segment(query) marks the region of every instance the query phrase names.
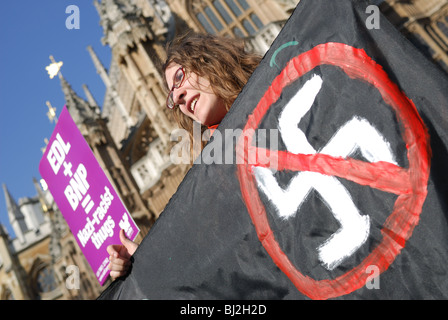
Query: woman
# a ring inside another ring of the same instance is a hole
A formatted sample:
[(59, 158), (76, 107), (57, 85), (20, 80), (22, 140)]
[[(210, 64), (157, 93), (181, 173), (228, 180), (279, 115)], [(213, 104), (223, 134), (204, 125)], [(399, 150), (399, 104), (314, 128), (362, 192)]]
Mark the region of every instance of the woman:
[[(207, 34), (187, 34), (174, 40), (167, 48), (167, 60), (163, 67), (165, 84), (169, 91), (166, 103), (166, 107), (173, 110), (174, 118), (180, 127), (188, 131), (190, 135), (191, 155), (193, 161), (193, 121), (200, 123), (203, 130), (218, 125), (227, 113), (236, 98), (261, 60), (260, 56), (246, 52), (243, 42), (232, 39), (214, 36)], [(121, 245), (112, 245), (107, 248), (110, 255), (110, 276), (115, 279), (126, 274), (130, 265), (130, 259), (138, 245), (126, 238), (122, 229), (120, 235)]]
[[(261, 60), (261, 57), (246, 51), (242, 40), (232, 39), (205, 34), (187, 34), (174, 40), (167, 48), (167, 60), (163, 67), (165, 75), (165, 84), (169, 91), (167, 102), (167, 107), (173, 110), (174, 117), (179, 126), (189, 132), (190, 137), (191, 163), (196, 155), (192, 152), (197, 149), (193, 147), (193, 120), (201, 124), (203, 131), (210, 127), (216, 127), (221, 121)], [(184, 77), (178, 78), (176, 82), (174, 75), (182, 76), (182, 71), (178, 71), (181, 66), (185, 72)], [(202, 148), (207, 141), (203, 141)]]

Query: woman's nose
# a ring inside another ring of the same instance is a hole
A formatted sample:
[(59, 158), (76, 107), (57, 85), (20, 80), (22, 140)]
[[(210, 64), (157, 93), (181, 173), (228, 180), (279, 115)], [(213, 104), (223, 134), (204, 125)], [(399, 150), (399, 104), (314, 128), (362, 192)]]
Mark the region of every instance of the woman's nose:
[(172, 97), (175, 104), (178, 105), (184, 103), (185, 103), (186, 90), (181, 87), (179, 88), (174, 88), (172, 92)]

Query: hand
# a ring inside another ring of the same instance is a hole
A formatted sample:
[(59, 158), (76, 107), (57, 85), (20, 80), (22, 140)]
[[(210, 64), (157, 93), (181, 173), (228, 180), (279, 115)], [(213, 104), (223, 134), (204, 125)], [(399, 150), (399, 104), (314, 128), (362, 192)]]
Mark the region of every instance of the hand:
[(123, 229), (121, 229), (119, 235), (122, 245), (110, 245), (107, 247), (107, 251), (110, 255), (109, 259), (110, 263), (108, 267), (111, 270), (110, 275), (113, 280), (118, 278), (127, 274), (131, 265), (131, 257), (137, 249), (138, 245), (134, 242), (127, 238), (125, 234)]

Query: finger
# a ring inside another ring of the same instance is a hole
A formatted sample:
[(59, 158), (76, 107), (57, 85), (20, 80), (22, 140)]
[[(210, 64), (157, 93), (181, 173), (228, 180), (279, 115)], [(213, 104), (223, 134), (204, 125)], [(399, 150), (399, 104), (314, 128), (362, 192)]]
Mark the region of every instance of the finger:
[(128, 254), (129, 252), (129, 257), (133, 255), (138, 246), (137, 244), (128, 238), (127, 237), (123, 229), (121, 229), (119, 234), (120, 240), (123, 245), (127, 250)]
[(110, 261), (108, 267), (111, 270), (126, 270), (130, 268), (131, 263), (129, 260), (125, 260), (118, 258), (110, 257), (109, 259)]
[(116, 249), (117, 245), (111, 245), (107, 246), (107, 251), (109, 255), (113, 255), (114, 253), (118, 253), (119, 250)]
[(109, 255), (114, 255), (112, 254), (116, 253), (120, 256), (123, 251), (127, 251), (127, 250), (123, 245), (119, 244), (115, 244), (113, 245), (109, 245), (107, 248), (107, 253), (108, 251)]
[(119, 258), (121, 257), (115, 256), (110, 256), (109, 259), (111, 264), (118, 266), (129, 266), (130, 264), (130, 260)]
[(118, 264), (110, 263), (108, 267), (109, 270), (114, 271), (123, 272), (127, 272), (129, 268), (129, 265), (127, 264), (122, 264), (124, 265)]
[(110, 273), (110, 277), (114, 280), (124, 275), (125, 275), (125, 273), (117, 271), (111, 271)]

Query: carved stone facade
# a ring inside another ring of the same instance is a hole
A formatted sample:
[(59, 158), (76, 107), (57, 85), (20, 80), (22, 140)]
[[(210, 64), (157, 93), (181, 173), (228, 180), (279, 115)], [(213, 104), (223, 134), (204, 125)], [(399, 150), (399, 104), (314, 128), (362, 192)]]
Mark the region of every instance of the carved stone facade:
[[(68, 109), (107, 175), (141, 230), (139, 241), (145, 235), (164, 208), (186, 173), (190, 165), (175, 165), (169, 160), (170, 134), (176, 127), (165, 105), (166, 93), (163, 87), (161, 65), (165, 58), (165, 45), (177, 34), (190, 30), (211, 32), (223, 35), (246, 37), (250, 48), (261, 53), (265, 52), (298, 2), (294, 0), (168, 0), (104, 0), (94, 1), (104, 33), (102, 42), (110, 47), (112, 55), (111, 64), (107, 71), (91, 47), (87, 49), (96, 68), (106, 87), (104, 105), (100, 108), (86, 86), (83, 86), (87, 100), (80, 97), (60, 73), (59, 77)], [(49, 192), (43, 190), (35, 182), (38, 195), (31, 199), (22, 199), (18, 206), (5, 187), (5, 197), (9, 198), (8, 211), (17, 238), (12, 239), (0, 224), (0, 299), (94, 299), (102, 290)]]
[(167, 203), (188, 170), (188, 165), (173, 165), (169, 160), (170, 133), (177, 127), (173, 121), (170, 112), (165, 108), (166, 94), (164, 87), (161, 66), (165, 58), (165, 46), (175, 35), (189, 30), (210, 32), (231, 37), (243, 37), (248, 39), (248, 46), (254, 50), (263, 53), (267, 50), (298, 1), (248, 0), (170, 0), (166, 1), (148, 0), (122, 1), (118, 0), (105, 0), (94, 3), (100, 16), (100, 22), (104, 31), (103, 44), (108, 45), (112, 52), (112, 60), (108, 73), (96, 56), (93, 49), (89, 48), (93, 61), (107, 88), (102, 114), (108, 121), (108, 127), (115, 142), (120, 149), (138, 186), (140, 192), (157, 218)]
[(4, 184), (3, 186), (10, 222), (17, 237), (12, 239), (4, 227), (0, 224), (0, 300), (18, 300), (93, 299), (98, 296), (102, 289), (77, 244), (54, 201), (50, 193), (41, 189), (36, 180), (34, 181), (38, 196), (31, 198), (23, 198), (16, 202)]
[[(104, 34), (101, 42), (111, 48), (112, 57), (110, 67), (106, 69), (96, 55), (93, 47), (87, 47), (93, 63), (107, 88), (102, 109), (98, 106), (88, 89), (84, 85), (86, 100), (78, 96), (64, 78), (60, 75), (61, 86), (70, 112), (98, 160), (141, 230), (139, 241), (149, 230), (164, 208), (182, 180), (188, 169), (189, 165), (176, 165), (170, 162), (170, 133), (177, 127), (165, 105), (166, 95), (162, 80), (161, 65), (165, 58), (165, 46), (175, 35), (190, 30), (207, 32), (232, 37), (246, 38), (249, 49), (264, 54), (299, 1), (295, 0), (103, 0), (94, 2)], [(81, 252), (48, 191), (44, 191), (36, 184), (37, 196), (17, 204), (4, 186), (5, 196), (8, 200), (8, 213), (17, 238), (12, 239), (0, 224), (0, 299), (94, 299), (102, 290)], [(446, 70), (447, 61), (447, 24), (448, 0), (417, 0), (413, 1), (375, 1), (391, 21)]]
[(430, 59), (431, 59), (443, 69), (448, 74), (448, 0), (410, 0), (406, 1), (388, 0), (382, 2), (380, 6), (381, 10), (387, 17), (406, 37)]

